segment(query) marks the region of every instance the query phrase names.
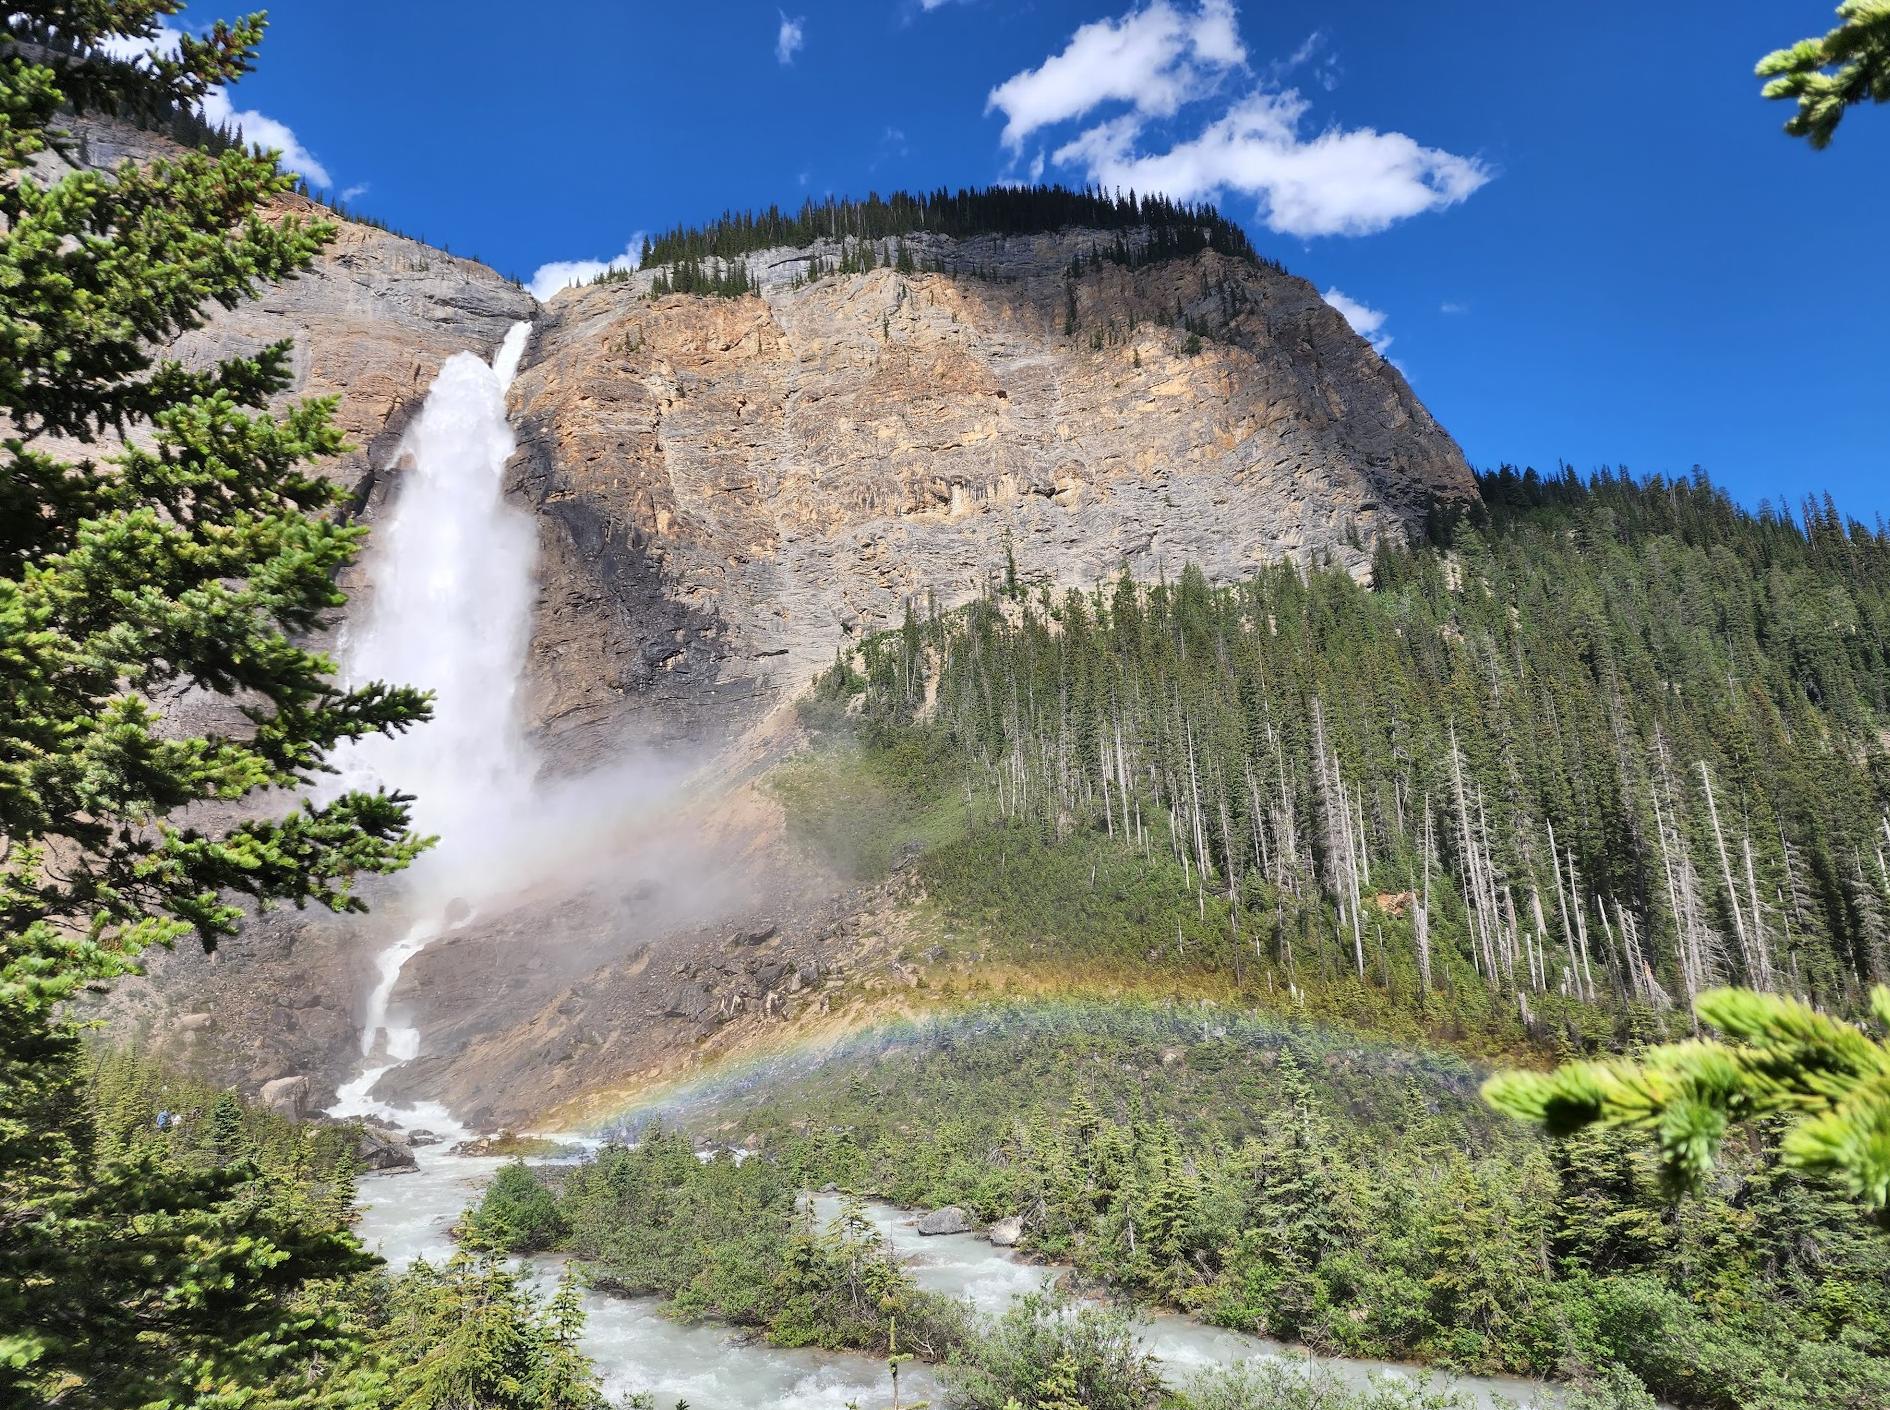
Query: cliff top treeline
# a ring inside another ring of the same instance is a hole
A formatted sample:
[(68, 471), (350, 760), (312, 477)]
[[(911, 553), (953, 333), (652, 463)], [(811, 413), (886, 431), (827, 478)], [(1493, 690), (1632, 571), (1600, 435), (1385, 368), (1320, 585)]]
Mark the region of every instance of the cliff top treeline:
[(1117, 194), (1046, 185), (934, 191), (925, 195), (897, 192), (884, 198), (875, 192), (863, 200), (809, 200), (794, 214), (772, 205), (764, 211), (726, 212), (705, 226), (675, 228), (644, 243), (641, 267), (714, 257), (725, 259), (768, 248), (806, 246), (821, 238), (881, 239), (926, 232), (955, 238), (991, 234), (1032, 234), (1072, 227), (1118, 230), (1146, 227), (1176, 234), (1197, 250), (1208, 249), (1255, 263), (1263, 263), (1243, 230), (1210, 205), (1179, 202), (1157, 195)]

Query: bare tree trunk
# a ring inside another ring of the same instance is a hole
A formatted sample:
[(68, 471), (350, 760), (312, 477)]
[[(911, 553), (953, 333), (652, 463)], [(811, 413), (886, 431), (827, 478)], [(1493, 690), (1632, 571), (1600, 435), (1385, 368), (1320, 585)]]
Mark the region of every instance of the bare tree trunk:
[(1741, 834), (1748, 899), (1751, 910), (1751, 929), (1754, 947), (1760, 970), (1760, 987), (1769, 990), (1773, 987), (1772, 965), (1764, 931), (1763, 914), (1757, 889), (1753, 856), (1749, 834)]
[(1738, 888), (1733, 878), (1726, 846), (1718, 815), (1709, 770), (1703, 759), (1697, 765), (1703, 781), (1709, 817), (1726, 890), (1727, 899), (1734, 923), (1746, 978), (1756, 986), (1763, 987), (1760, 967), (1753, 952), (1744, 917)]
[(1581, 971), (1576, 955), (1574, 931), (1569, 906), (1564, 894), (1560, 853), (1552, 822), (1544, 820), (1550, 850), (1559, 919), (1564, 933), (1568, 971), (1577, 996), (1582, 996)]
[(1433, 864), (1433, 831), (1428, 792), (1424, 802), (1424, 819), (1423, 876), (1421, 894), (1414, 923), (1414, 937), (1422, 987), (1427, 991), (1431, 988), (1430, 919), (1430, 893)]

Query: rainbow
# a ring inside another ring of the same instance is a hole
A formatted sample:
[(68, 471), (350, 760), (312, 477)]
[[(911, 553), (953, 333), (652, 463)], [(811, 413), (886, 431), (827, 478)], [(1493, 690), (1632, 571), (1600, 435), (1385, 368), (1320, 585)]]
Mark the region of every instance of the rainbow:
[(1004, 1037), (1031, 1036), (1050, 1043), (1075, 1034), (1104, 1034), (1162, 1048), (1220, 1042), (1270, 1064), (1285, 1049), (1314, 1071), (1343, 1069), (1412, 1078), (1451, 1104), (1473, 1105), (1484, 1067), (1446, 1048), (1406, 1045), (1335, 1024), (1213, 1002), (1085, 997), (1033, 997), (990, 1000), (949, 1007), (827, 1016), (831, 1021), (811, 1030), (789, 1026), (764, 1031), (687, 1073), (658, 1075), (634, 1086), (595, 1093), (560, 1110), (564, 1128), (595, 1137), (628, 1137), (647, 1125), (685, 1122), (710, 1113), (735, 1113), (812, 1080), (853, 1067), (944, 1055)]

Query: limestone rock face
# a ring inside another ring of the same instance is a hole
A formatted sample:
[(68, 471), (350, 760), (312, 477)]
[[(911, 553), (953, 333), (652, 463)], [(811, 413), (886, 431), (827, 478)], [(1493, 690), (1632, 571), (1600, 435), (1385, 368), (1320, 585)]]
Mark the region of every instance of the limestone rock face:
[(188, 364), (205, 363), (286, 339), (294, 341), (292, 397), (338, 396), (336, 420), (358, 451), (324, 467), (330, 475), (345, 475), (365, 496), (373, 484), (362, 477), (389, 469), (401, 436), (446, 358), (467, 349), (489, 358), (512, 323), (533, 317), (537, 307), (530, 295), (483, 265), (366, 224), (341, 219), (301, 197), (284, 197), (281, 209), (336, 221), (337, 234), (308, 273), (265, 291), (261, 299), (218, 312), (204, 328), (183, 336), (171, 351)]
[[(305, 198), (288, 195), (274, 202), (274, 215), (330, 220), (338, 232), (308, 272), (232, 309), (213, 308), (204, 327), (185, 334), (165, 352), (194, 368), (285, 340), (293, 343), (291, 398), (337, 396), (336, 421), (358, 450), (317, 469), (360, 489), (364, 501), (371, 485), (364, 475), (387, 467), (405, 427), (445, 358), (465, 349), (490, 357), (512, 322), (533, 317), (538, 307), (530, 295), (486, 266), (366, 223), (345, 219)], [(72, 163), (101, 168), (178, 156), (183, 150), (165, 136), (105, 118), (68, 120), (73, 136), (71, 163), (45, 153), (36, 174), (51, 180)]]
[(1272, 560), (1330, 555), (1363, 569), (1375, 540), (1407, 538), (1434, 497), (1471, 498), (1475, 485), (1460, 452), (1403, 381), (1303, 279), (1213, 253), (1132, 269), (1108, 262), (1070, 279), (1070, 262), (1101, 238), (1076, 230), (1057, 235), (919, 242), (917, 257), (959, 273), (872, 272), (797, 281), (811, 252), (779, 251), (750, 258), (763, 292), (735, 299), (646, 296), (647, 277), (562, 293), (549, 303), (512, 396), (522, 449), (514, 486), (539, 513), (545, 576), (532, 679), (538, 721), (582, 763), (629, 721), (652, 739), (707, 738), (741, 726), (832, 659), (836, 644), (900, 622), (906, 602), (962, 603), (1014, 560), (1026, 582), (1086, 587), (1126, 569), (1144, 579), (1198, 563), (1213, 581), (1237, 578)]

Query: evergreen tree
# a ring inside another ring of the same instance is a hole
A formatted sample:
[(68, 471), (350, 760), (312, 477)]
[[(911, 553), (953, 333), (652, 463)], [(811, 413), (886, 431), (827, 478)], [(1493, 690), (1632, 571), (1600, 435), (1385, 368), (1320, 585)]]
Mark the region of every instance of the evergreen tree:
[(211, 1110), (209, 1118), (210, 1139), (217, 1161), (227, 1164), (241, 1157), (246, 1146), (240, 1106), (233, 1092), (223, 1091), (218, 1097)]
[(1827, 148), (1847, 108), (1865, 101), (1890, 102), (1890, 8), (1880, 0), (1843, 0), (1837, 10), (1841, 23), (1821, 37), (1807, 39), (1763, 57), (1756, 69), (1757, 76), (1768, 79), (1762, 93), (1766, 98), (1794, 100), (1798, 109), (1785, 125), (1786, 133), (1805, 137), (1815, 150)]
[[(0, 14), (0, 419), (9, 427), (0, 462), (0, 838), (0, 1361), (0, 1400), (87, 1405), (235, 1403), (260, 1386), (293, 1403), (318, 1393), (309, 1369), (329, 1363), (346, 1341), (337, 1310), (298, 1300), (311, 1279), (342, 1275), (369, 1262), (349, 1236), (258, 1204), (254, 1161), (192, 1172), (142, 1144), (103, 1141), (84, 1091), (77, 1031), (62, 1005), (82, 986), (128, 972), (142, 949), (194, 934), (208, 947), (237, 927), (246, 901), (358, 907), (353, 878), (403, 866), (419, 849), (399, 795), (355, 793), (219, 828), (174, 820), (184, 809), (309, 785), (335, 742), (422, 718), (423, 696), (378, 685), (340, 691), (323, 656), (295, 644), (341, 603), (334, 577), (356, 552), (362, 531), (336, 523), (337, 489), (302, 467), (342, 447), (325, 402), (268, 410), (290, 379), (287, 343), (194, 372), (153, 349), (202, 323), (207, 304), (231, 305), (306, 267), (333, 228), (264, 210), (294, 179), (238, 146), (40, 183), (27, 169), (34, 154), (67, 144), (55, 125), (61, 108), (161, 119), (248, 69), (264, 26), (259, 14), (182, 40), (176, 55), (130, 64), (101, 57), (105, 40), (149, 40), (181, 0), (21, 0)], [(194, 735), (165, 728), (160, 703), (188, 691), (241, 699), (227, 728)]]
[(552, 1307), (546, 1310), (498, 1255), (460, 1253), (439, 1271), (420, 1263), (396, 1285), (390, 1335), (384, 1341), (384, 1354), (391, 1365), (390, 1404), (400, 1410), (602, 1410), (605, 1403), (593, 1372), (575, 1346), (584, 1318), (568, 1276), (562, 1281)]
[(1289, 1337), (1300, 1335), (1319, 1312), (1327, 1297), (1319, 1273), (1320, 1263), (1337, 1242), (1334, 1218), (1336, 1187), (1332, 1174), (1333, 1144), (1328, 1123), (1298, 1061), (1289, 1051), (1280, 1054), (1280, 1104), (1264, 1123), (1263, 1135), (1240, 1154), (1235, 1167), (1246, 1184), (1238, 1247), (1229, 1258), (1229, 1297), (1223, 1297), (1220, 1319)]

